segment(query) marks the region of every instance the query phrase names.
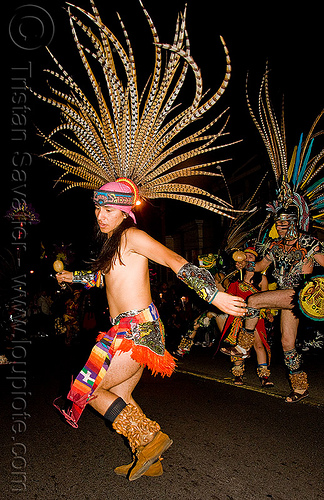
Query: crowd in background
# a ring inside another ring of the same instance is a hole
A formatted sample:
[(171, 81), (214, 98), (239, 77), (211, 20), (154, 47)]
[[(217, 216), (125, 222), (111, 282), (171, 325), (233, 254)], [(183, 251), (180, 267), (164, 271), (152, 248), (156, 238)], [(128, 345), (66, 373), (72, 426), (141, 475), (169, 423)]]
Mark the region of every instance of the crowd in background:
[[(15, 329), (16, 324), (21, 324), (18, 320), (14, 308), (4, 303), (1, 308), (1, 328), (0, 363), (5, 363), (5, 359), (10, 360), (11, 340), (19, 338), (27, 338), (35, 341), (50, 338), (60, 339), (63, 346), (71, 348), (78, 344), (83, 343), (86, 349), (91, 348), (99, 331), (107, 331), (110, 327), (109, 312), (106, 301), (104, 290), (95, 288), (88, 290), (74, 286), (64, 290), (55, 288), (43, 289), (28, 298), (25, 322), (26, 326), (25, 334), (21, 334), (21, 328)], [(181, 358), (190, 352), (194, 353), (193, 347), (208, 349), (212, 357), (222, 334), (216, 319), (219, 312), (213, 306), (209, 306), (195, 294), (181, 284), (169, 285), (164, 282), (152, 285), (152, 295), (165, 327), (166, 341), (166, 348), (176, 357)], [(310, 349), (318, 350), (323, 348), (323, 334), (314, 322), (306, 322), (303, 326), (301, 335), (299, 339), (299, 346), (306, 351)], [(276, 336), (280, 336), (279, 327), (275, 321), (267, 324), (267, 333), (270, 346)], [(184, 339), (189, 339), (186, 349), (179, 349), (179, 345), (186, 345)]]

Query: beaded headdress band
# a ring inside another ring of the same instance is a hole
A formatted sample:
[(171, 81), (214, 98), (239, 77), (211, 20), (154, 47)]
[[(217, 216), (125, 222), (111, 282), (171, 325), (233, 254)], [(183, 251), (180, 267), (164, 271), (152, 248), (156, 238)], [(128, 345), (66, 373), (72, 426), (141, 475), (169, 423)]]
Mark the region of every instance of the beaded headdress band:
[(254, 255), (256, 257), (258, 257), (258, 252), (254, 249), (256, 248), (248, 247), (244, 249), (243, 252), (246, 253), (250, 253)]
[(134, 195), (131, 193), (125, 193), (112, 191), (100, 190), (94, 192), (94, 204), (102, 206), (108, 205), (129, 206), (134, 206)]

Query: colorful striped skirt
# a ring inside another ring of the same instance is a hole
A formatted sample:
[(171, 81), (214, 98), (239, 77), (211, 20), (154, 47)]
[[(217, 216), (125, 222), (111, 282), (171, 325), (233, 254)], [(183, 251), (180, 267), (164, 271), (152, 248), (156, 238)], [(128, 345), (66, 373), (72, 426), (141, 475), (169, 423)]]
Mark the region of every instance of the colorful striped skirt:
[(165, 348), (165, 337), (164, 328), (155, 305), (152, 303), (148, 308), (141, 310), (134, 310), (123, 313), (111, 320), (112, 328), (107, 332), (102, 332), (98, 335), (97, 340), (85, 365), (75, 379), (67, 396), (68, 400), (72, 402), (71, 408), (67, 409), (60, 408), (54, 401), (54, 406), (63, 414), (69, 424), (74, 427), (78, 427), (77, 423), (86, 405), (92, 398), (97, 397), (93, 393), (107, 373), (111, 359), (118, 352), (131, 352), (131, 358), (151, 370), (154, 375), (158, 374), (170, 376), (175, 368), (175, 360)]

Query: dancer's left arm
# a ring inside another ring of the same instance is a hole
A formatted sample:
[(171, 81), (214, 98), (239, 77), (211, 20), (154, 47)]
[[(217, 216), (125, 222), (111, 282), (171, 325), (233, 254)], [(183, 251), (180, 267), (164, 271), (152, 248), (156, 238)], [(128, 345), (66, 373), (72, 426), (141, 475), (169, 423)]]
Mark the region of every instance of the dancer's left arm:
[(146, 233), (135, 228), (130, 228), (127, 233), (127, 246), (129, 250), (136, 252), (157, 263), (170, 268), (177, 274), (177, 277), (187, 284), (190, 288), (194, 289), (199, 296), (225, 313), (237, 316), (243, 316), (247, 310), (244, 300), (240, 297), (230, 295), (224, 292), (218, 291), (213, 277), (209, 271), (195, 266), (179, 255), (166, 247), (150, 236)]

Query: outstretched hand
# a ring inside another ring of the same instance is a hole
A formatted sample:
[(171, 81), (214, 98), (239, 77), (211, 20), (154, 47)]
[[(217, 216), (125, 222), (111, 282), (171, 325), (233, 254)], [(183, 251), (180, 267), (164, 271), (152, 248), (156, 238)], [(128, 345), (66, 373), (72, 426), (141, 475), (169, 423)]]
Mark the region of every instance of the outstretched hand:
[(60, 284), (65, 282), (72, 283), (73, 275), (73, 273), (68, 271), (63, 270), (62, 272), (56, 274), (55, 276), (57, 280)]
[(247, 311), (246, 304), (243, 298), (236, 296), (234, 296), (224, 292), (218, 292), (216, 296), (212, 302), (212, 304), (222, 311), (230, 315), (237, 316), (244, 316)]

